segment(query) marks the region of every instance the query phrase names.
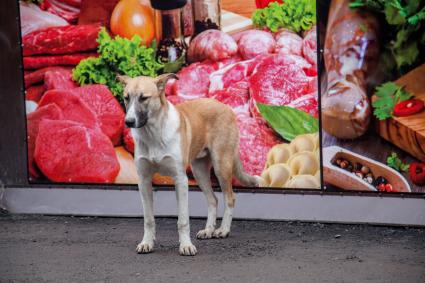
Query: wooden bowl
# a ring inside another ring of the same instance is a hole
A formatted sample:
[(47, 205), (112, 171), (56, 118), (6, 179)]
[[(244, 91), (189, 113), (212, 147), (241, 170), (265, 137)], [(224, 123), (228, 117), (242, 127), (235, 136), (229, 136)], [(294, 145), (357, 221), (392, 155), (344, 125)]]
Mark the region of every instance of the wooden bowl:
[(345, 190), (366, 191), (377, 191), (377, 189), (372, 185), (366, 182), (355, 175), (347, 171), (332, 164), (335, 159), (340, 158), (346, 159), (352, 163), (359, 163), (370, 168), (371, 171), (375, 177), (381, 176), (388, 180), (395, 190), (399, 192), (411, 192), (410, 186), (403, 176), (400, 173), (384, 164), (337, 146), (331, 146), (323, 149), (323, 174), (325, 182), (333, 185)]

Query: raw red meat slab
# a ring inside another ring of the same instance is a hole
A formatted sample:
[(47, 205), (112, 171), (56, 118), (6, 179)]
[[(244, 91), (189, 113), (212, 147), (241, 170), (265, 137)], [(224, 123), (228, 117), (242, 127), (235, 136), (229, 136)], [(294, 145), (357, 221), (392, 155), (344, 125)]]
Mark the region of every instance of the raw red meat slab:
[(23, 59), (24, 69), (38, 69), (47, 67), (52, 66), (62, 66), (66, 65), (70, 66), (74, 66), (78, 65), (81, 60), (91, 57), (96, 57), (99, 55), (96, 53), (77, 53), (79, 54), (59, 55), (33, 56), (25, 57)]
[(231, 107), (236, 114), (242, 114), (249, 115), (249, 84), (247, 80), (243, 80), (235, 83), (231, 86), (225, 89), (215, 91), (209, 94), (211, 98), (215, 99)]
[(223, 32), (218, 30), (211, 29), (203, 32), (196, 36), (192, 41), (189, 47), (188, 52), (188, 58), (189, 62), (196, 62), (206, 60), (218, 61), (232, 57), (237, 54), (238, 47), (234, 39), (229, 35)]
[(39, 123), (44, 119), (58, 120), (63, 119), (63, 115), (61, 109), (55, 104), (50, 104), (40, 107), (34, 112), (33, 112), (27, 116), (27, 137), (28, 165), (30, 178), (37, 178), (41, 175), (34, 161), (34, 156), (35, 144), (36, 140), (39, 130)]
[(276, 135), (273, 130), (268, 127), (261, 119), (250, 117), (246, 115), (238, 115), (237, 119), (240, 135), (239, 150), (241, 161), (246, 172), (251, 175), (261, 175), (267, 160), (267, 154), (274, 145), (281, 143), (281, 140)]
[(317, 41), (316, 26), (314, 26), (311, 30), (307, 32), (303, 40), (302, 45), (302, 51), (305, 59), (311, 64), (316, 67), (317, 65)]
[(121, 106), (106, 86), (93, 84), (73, 89), (72, 92), (82, 99), (96, 115), (102, 131), (105, 135), (109, 137), (114, 145), (118, 145), (120, 143), (124, 125), (125, 114)]
[(51, 71), (57, 70), (61, 70), (65, 69), (70, 71), (72, 70), (71, 68), (61, 67), (47, 67), (45, 68), (44, 68), (25, 74), (24, 81), (25, 79), (25, 87), (27, 88), (32, 85), (43, 82), (45, 77), (46, 72)]
[(97, 24), (92, 24), (90, 25), (72, 25), (60, 27), (51, 27), (30, 33), (23, 37), (22, 41), (23, 43), (23, 56), (29, 56), (39, 54), (68, 54), (97, 49), (98, 44), (96, 40), (101, 26)]
[(72, 73), (71, 69), (60, 68), (56, 68), (56, 69), (47, 70), (45, 73), (44, 78), (44, 84), (47, 90), (59, 89), (64, 90), (70, 90), (78, 87), (78, 86), (72, 79)]
[(256, 103), (260, 103), (270, 105), (286, 105), (306, 94), (311, 93), (317, 90), (317, 82), (316, 77), (309, 76), (311, 65), (301, 57), (294, 55), (273, 55), (262, 60), (257, 66), (253, 74), (250, 78), (250, 90), (251, 98), (250, 107), (251, 113), (255, 116), (259, 115), (256, 107)]
[(109, 138), (101, 132), (90, 129), (81, 124), (72, 121), (64, 120), (41, 120), (39, 127), (39, 132), (37, 137), (34, 158), (39, 168), (46, 177), (50, 180), (56, 182), (93, 183), (113, 183), (119, 172), (120, 168), (114, 148)]
[(276, 48), (277, 53), (288, 54), (293, 54), (295, 55), (302, 56), (303, 39), (297, 34), (291, 31), (286, 29), (282, 29), (282, 30), (278, 32), (275, 36), (276, 40), (277, 43)]
[(316, 93), (304, 95), (293, 101), (286, 106), (289, 106), (305, 112), (316, 118), (318, 118), (318, 106), (317, 91)]
[(44, 1), (40, 4), (41, 8), (59, 16), (71, 23), (76, 22), (78, 18), (80, 11), (81, 0), (42, 0)]
[(133, 137), (132, 136), (130, 128), (124, 127), (123, 134), (123, 138), (124, 146), (126, 149), (128, 151), (133, 154), (134, 154), (134, 150), (135, 146)]
[(209, 94), (218, 90), (222, 90), (227, 88), (233, 85), (233, 84), (244, 80), (251, 75), (254, 69), (260, 60), (254, 59), (242, 61), (230, 64), (212, 73), (209, 78), (210, 79)]
[(55, 103), (62, 111), (65, 119), (73, 121), (80, 123), (89, 128), (96, 130), (100, 130), (97, 118), (95, 113), (90, 108), (86, 102), (76, 94), (70, 91), (62, 90), (50, 90), (45, 93), (39, 103), (39, 107), (52, 103)]
[(257, 30), (250, 30), (242, 32), (236, 36), (238, 45), (239, 53), (243, 59), (248, 60), (246, 59), (251, 59), (259, 55), (263, 55), (273, 53), (275, 49), (276, 43), (271, 33), (265, 31)]
[(185, 100), (191, 100), (199, 98), (207, 97), (210, 82), (209, 79), (210, 74), (218, 68), (217, 64), (207, 63), (193, 63), (179, 71), (177, 75), (180, 79), (174, 81), (174, 86), (170, 85), (166, 88), (170, 89), (174, 89), (174, 94), (181, 97)]
[(30, 100), (38, 103), (42, 96), (46, 90), (45, 86), (43, 85), (34, 85), (26, 89), (26, 94), (25, 98), (26, 100)]

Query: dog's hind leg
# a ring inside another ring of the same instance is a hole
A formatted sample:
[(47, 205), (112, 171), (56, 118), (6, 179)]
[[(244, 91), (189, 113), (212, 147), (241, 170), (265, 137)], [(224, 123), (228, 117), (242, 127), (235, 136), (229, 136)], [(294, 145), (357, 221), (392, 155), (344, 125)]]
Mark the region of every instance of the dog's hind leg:
[(231, 157), (233, 155), (224, 153), (222, 156), (213, 158), (213, 164), (216, 176), (217, 176), (223, 195), (225, 209), (220, 227), (213, 232), (213, 237), (218, 238), (224, 238), (229, 235), (233, 216), (233, 211), (235, 203), (235, 198), (232, 186), (232, 173), (233, 161)]
[(139, 253), (148, 253), (152, 252), (154, 247), (155, 233), (155, 224), (153, 206), (152, 176), (153, 175), (149, 173), (145, 172), (144, 173), (139, 182), (139, 192), (141, 196), (143, 208), (144, 220), (144, 234), (143, 239), (137, 246), (136, 251)]
[(202, 190), (206, 197), (208, 208), (208, 214), (205, 229), (199, 231), (196, 236), (199, 239), (208, 239), (212, 238), (213, 233), (215, 229), (217, 213), (217, 198), (215, 195), (211, 185), (210, 173), (211, 167), (211, 161), (209, 155), (200, 159), (195, 159), (192, 163), (192, 172), (197, 182), (200, 189)]

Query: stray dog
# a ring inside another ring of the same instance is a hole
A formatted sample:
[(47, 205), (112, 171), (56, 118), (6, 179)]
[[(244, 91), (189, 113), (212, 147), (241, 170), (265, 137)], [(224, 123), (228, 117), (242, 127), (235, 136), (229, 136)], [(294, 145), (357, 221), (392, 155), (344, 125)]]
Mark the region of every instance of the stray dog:
[[(194, 176), (200, 188), (206, 196), (208, 207), (208, 216), (205, 228), (197, 233), (198, 239), (221, 238), (228, 237), (230, 230), (235, 199), (232, 187), (232, 176), (236, 177), (241, 184), (248, 186), (258, 186), (259, 177), (251, 176), (244, 172), (239, 155), (239, 134), (236, 122), (236, 117), (231, 108), (213, 99), (199, 99), (182, 103), (176, 106), (167, 101), (165, 94), (165, 86), (168, 79), (178, 77), (173, 74), (163, 74), (156, 78), (142, 76), (133, 78), (125, 76), (118, 76), (119, 80), (124, 83), (124, 96), (126, 111), (125, 124), (130, 128), (135, 141), (135, 153), (134, 158), (139, 178), (139, 190), (142, 200), (144, 216), (144, 235), (136, 250), (139, 254), (153, 252), (155, 236), (155, 224), (153, 212), (153, 203), (152, 180), (153, 174), (157, 172), (163, 175), (172, 177), (175, 183), (178, 206), (178, 212), (179, 254), (184, 255), (195, 255), (197, 251), (190, 238), (188, 203), (188, 179), (185, 171), (190, 164)], [(220, 228), (216, 229), (217, 199), (212, 189), (210, 176), (211, 166), (213, 167), (223, 193), (225, 209)]]

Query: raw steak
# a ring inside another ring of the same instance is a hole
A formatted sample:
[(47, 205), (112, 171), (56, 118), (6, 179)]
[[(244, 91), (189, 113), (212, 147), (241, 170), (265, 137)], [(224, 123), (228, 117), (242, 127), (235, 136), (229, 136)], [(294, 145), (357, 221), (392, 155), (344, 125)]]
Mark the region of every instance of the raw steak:
[(106, 86), (93, 84), (73, 89), (72, 92), (81, 98), (90, 108), (96, 115), (102, 131), (105, 135), (109, 137), (114, 145), (118, 145), (121, 140), (121, 136), (123, 131), (125, 114), (121, 106)]
[(95, 49), (98, 45), (97, 40), (98, 33), (100, 29), (100, 25), (96, 24), (89, 25), (72, 25), (61, 27), (52, 27), (32, 32), (23, 37), (22, 41), (23, 43), (23, 55), (27, 56), (39, 54), (67, 54), (86, 51)]
[(76, 94), (70, 91), (62, 90), (50, 90), (45, 93), (39, 103), (39, 107), (52, 103), (55, 103), (62, 111), (65, 119), (77, 122), (82, 124), (86, 127), (96, 130), (100, 130), (96, 115), (90, 108), (86, 102)]
[(210, 94), (218, 90), (222, 90), (227, 88), (231, 86), (235, 83), (244, 80), (250, 76), (257, 64), (258, 64), (259, 60), (255, 59), (250, 59), (252, 60), (243, 61), (231, 64), (212, 73), (209, 78), (210, 82), (209, 91)]
[(34, 157), (37, 164), (44, 175), (50, 180), (56, 182), (102, 183), (113, 183), (119, 172), (120, 168), (114, 148), (108, 137), (101, 132), (90, 129), (81, 124), (72, 121), (64, 120), (42, 120), (39, 126), (39, 133), (37, 138)]
[(74, 66), (78, 65), (81, 60), (91, 57), (98, 57), (97, 53), (77, 53), (79, 54), (59, 55), (33, 56), (25, 57), (23, 59), (24, 69), (38, 69), (51, 66), (56, 66), (65, 65)]
[(229, 35), (221, 31), (212, 29), (211, 30), (207, 30), (201, 33), (194, 38), (190, 44), (188, 52), (188, 58), (189, 62), (195, 62), (202, 61), (208, 59), (213, 61), (217, 61), (232, 57), (238, 52), (238, 47), (234, 39)]
[(240, 54), (244, 60), (251, 59), (259, 55), (269, 54), (274, 52), (276, 43), (273, 37), (269, 32), (258, 30), (249, 30), (247, 31), (241, 32), (239, 36), (237, 36), (238, 40), (237, 41), (239, 50), (239, 54)]
[(318, 103), (317, 92), (315, 93), (309, 94), (302, 96), (288, 104), (287, 106), (289, 106), (305, 112), (311, 115), (316, 118), (318, 118)]
[(25, 98), (26, 100), (30, 100), (35, 102), (39, 102), (39, 101), (46, 90), (46, 89), (44, 85), (34, 85), (26, 89), (26, 94)]
[(81, 0), (44, 0), (41, 4), (42, 9), (46, 10), (52, 13), (57, 15), (71, 23), (77, 22), (80, 11)]
[(130, 128), (124, 127), (123, 134), (123, 139), (124, 145), (127, 151), (133, 154), (134, 154), (135, 144), (134, 145), (134, 140), (132, 136)]
[(62, 90), (70, 90), (78, 87), (78, 86), (72, 79), (72, 73), (71, 69), (67, 68), (55, 68), (57, 69), (48, 70), (45, 72), (44, 79), (44, 84), (46, 89), (49, 90), (57, 89), (57, 90), (61, 89)]
[(250, 92), (251, 96), (250, 107), (251, 112), (255, 117), (259, 114), (255, 103), (261, 103), (271, 105), (286, 105), (306, 94), (313, 92), (317, 90), (317, 79), (313, 76), (309, 76), (311, 65), (301, 57), (294, 55), (280, 55), (268, 56), (261, 61), (255, 69), (253, 74), (250, 78)]
[[(210, 74), (218, 68), (217, 64), (205, 63), (193, 63), (179, 71), (178, 76), (180, 80), (174, 80), (174, 87), (173, 85), (166, 87), (169, 89), (174, 89), (174, 94), (186, 100), (191, 100), (207, 96), (210, 82), (209, 79)], [(170, 82), (173, 84), (173, 81)]]
[(276, 50), (278, 53), (287, 54), (293, 54), (295, 55), (302, 56), (303, 39), (297, 34), (291, 31), (286, 29), (281, 29), (275, 36), (277, 44), (276, 46)]
[(29, 173), (31, 178), (36, 178), (40, 176), (40, 173), (36, 166), (34, 162), (34, 156), (35, 144), (39, 129), (39, 124), (41, 120), (45, 119), (58, 120), (63, 119), (63, 115), (61, 109), (57, 105), (52, 103), (38, 108), (35, 112), (33, 112), (27, 116), (27, 135), (28, 143), (27, 141), (28, 159), (28, 163)]
[(266, 163), (268, 151), (275, 145), (281, 143), (281, 141), (276, 135), (273, 130), (268, 127), (261, 119), (251, 117), (244, 115), (238, 115), (237, 119), (240, 135), (240, 140), (239, 149), (241, 161), (246, 172), (251, 175), (261, 175)]
[(111, 15), (116, 5), (120, 0), (101, 0), (103, 1), (95, 0), (84, 0), (81, 4), (81, 10), (78, 19), (78, 25), (85, 24), (100, 23), (102, 26), (109, 27), (110, 23)]
[(221, 90), (217, 90), (211, 93), (210, 92), (210, 97), (219, 101), (231, 107), (236, 114), (242, 114), (249, 115), (249, 84), (247, 80), (243, 80), (235, 83), (230, 86), (226, 88)]
[(73, 70), (71, 68), (57, 67), (47, 67), (45, 68), (44, 68), (25, 74), (24, 81), (25, 79), (25, 87), (27, 88), (32, 85), (44, 82), (44, 80), (46, 72), (51, 71), (61, 70), (65, 69), (69, 71)]
[(23, 1), (20, 1), (20, 13), (21, 27), (21, 31), (22, 37), (34, 31), (50, 27), (59, 26), (64, 26), (68, 25), (68, 22), (62, 18), (49, 12), (41, 10), (38, 6), (32, 3), (27, 3)]
[(302, 49), (304, 57), (308, 62), (314, 66), (317, 66), (317, 41), (316, 26), (314, 26), (311, 30), (307, 32), (303, 40), (302, 45)]

